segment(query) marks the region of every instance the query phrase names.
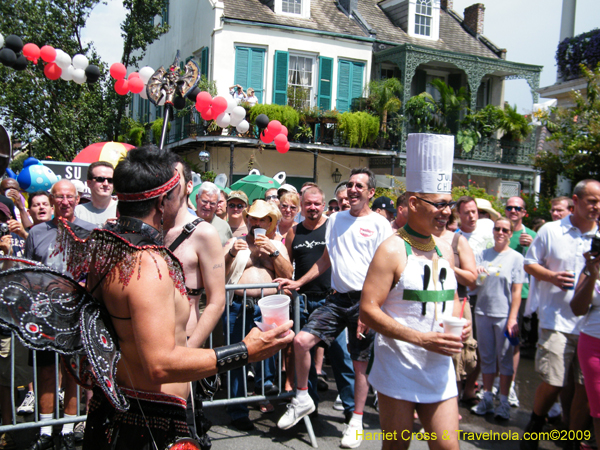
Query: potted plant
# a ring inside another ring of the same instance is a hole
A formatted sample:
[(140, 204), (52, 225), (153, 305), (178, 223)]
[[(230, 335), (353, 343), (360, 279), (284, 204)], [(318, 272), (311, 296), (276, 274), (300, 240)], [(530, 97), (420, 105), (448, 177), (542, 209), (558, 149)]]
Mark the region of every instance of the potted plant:
[(300, 120), (307, 124), (312, 124), (317, 123), (320, 115), (320, 111), (318, 107), (303, 107), (300, 111)]
[(320, 113), (319, 118), (319, 122), (322, 124), (326, 124), (337, 123), (337, 118), (338, 120), (339, 113), (336, 108), (332, 110), (327, 110)]
[(313, 133), (312, 129), (310, 125), (304, 123), (297, 126), (296, 131), (294, 135), (294, 139), (299, 142), (304, 143), (309, 143), (313, 137)]
[(208, 135), (213, 136), (218, 136), (222, 135), (223, 129), (224, 128), (219, 127), (216, 122), (215, 120), (212, 120), (209, 125), (207, 129), (207, 131)]

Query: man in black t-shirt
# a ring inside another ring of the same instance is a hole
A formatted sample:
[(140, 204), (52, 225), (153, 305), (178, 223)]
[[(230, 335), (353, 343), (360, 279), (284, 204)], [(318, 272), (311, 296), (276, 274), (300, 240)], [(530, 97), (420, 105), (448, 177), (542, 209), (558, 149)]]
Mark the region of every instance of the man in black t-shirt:
[[(303, 194), (301, 201), (301, 211), (304, 221), (292, 227), (286, 235), (285, 242), (291, 261), (295, 263), (295, 280), (300, 279), (323, 254), (326, 244), (325, 240), (326, 224), (328, 219), (324, 214), (324, 192), (318, 187), (314, 186), (308, 188)], [(328, 349), (336, 383), (343, 406), (346, 420), (350, 418), (354, 409), (354, 373), (350, 356), (346, 343), (346, 333), (342, 332)], [(302, 286), (298, 291), (301, 296), (301, 328), (305, 325), (310, 314), (325, 302), (326, 297), (331, 289), (331, 267), (314, 280)], [(317, 405), (318, 402), (317, 385), (317, 374), (313, 360), (309, 374), (309, 393)]]

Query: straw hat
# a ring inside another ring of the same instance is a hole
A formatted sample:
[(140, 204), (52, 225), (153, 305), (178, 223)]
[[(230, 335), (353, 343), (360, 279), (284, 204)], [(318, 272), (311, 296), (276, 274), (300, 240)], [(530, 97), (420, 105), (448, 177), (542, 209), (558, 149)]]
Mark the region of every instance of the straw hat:
[(496, 220), (501, 216), (492, 206), (489, 200), (488, 200), (481, 198), (476, 198), (475, 200), (478, 210), (482, 210), (490, 214), (491, 219), (495, 221)]
[(244, 221), (249, 216), (259, 219), (261, 219), (267, 216), (271, 218), (271, 224), (266, 232), (267, 236), (273, 233), (277, 226), (278, 221), (281, 217), (281, 215), (278, 208), (270, 203), (259, 199), (254, 201), (252, 205), (248, 209), (243, 211)]

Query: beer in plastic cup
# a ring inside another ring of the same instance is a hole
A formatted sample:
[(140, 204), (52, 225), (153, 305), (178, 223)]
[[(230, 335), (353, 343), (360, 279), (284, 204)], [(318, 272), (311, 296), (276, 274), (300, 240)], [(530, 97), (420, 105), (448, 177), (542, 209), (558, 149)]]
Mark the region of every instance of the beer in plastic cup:
[(265, 235), (266, 233), (266, 229), (262, 228), (254, 228), (253, 233), (254, 231), (254, 235), (255, 239), (258, 235)]
[(450, 317), (444, 317), (443, 322), (444, 333), (455, 335), (461, 337), (464, 326), (467, 324), (467, 319), (463, 318), (462, 319), (457, 317), (452, 316)]
[(261, 311), (262, 319), (262, 323), (264, 324), (266, 331), (274, 327), (272, 325), (279, 326), (285, 323), (289, 320), (289, 310), (290, 300), (289, 296), (277, 294), (264, 297), (258, 301), (258, 305)]

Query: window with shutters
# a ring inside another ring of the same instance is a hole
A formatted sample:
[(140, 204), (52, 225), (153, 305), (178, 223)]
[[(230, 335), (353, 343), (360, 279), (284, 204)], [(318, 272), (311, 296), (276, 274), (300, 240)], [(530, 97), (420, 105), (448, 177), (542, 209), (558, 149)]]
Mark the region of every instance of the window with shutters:
[(253, 88), (259, 103), (264, 103), (264, 76), (265, 54), (265, 49), (261, 48), (247, 47), (237, 46), (235, 52), (235, 61), (234, 80), (232, 84), (240, 84), (245, 92), (249, 88)]
[(164, 0), (163, 3), (161, 10), (161, 26), (165, 26), (169, 24), (169, 0)]
[(365, 67), (365, 63), (345, 60), (339, 60), (338, 65), (338, 79), (336, 108), (340, 112), (350, 111), (352, 105), (352, 101), (357, 98), (362, 97), (363, 91), (363, 80)]
[(315, 57), (289, 54), (288, 67), (288, 105), (296, 107), (309, 107), (313, 106), (314, 90)]
[(431, 28), (433, 15), (432, 12), (432, 0), (417, 0), (416, 3), (415, 26), (415, 34), (423, 36), (431, 36)]

